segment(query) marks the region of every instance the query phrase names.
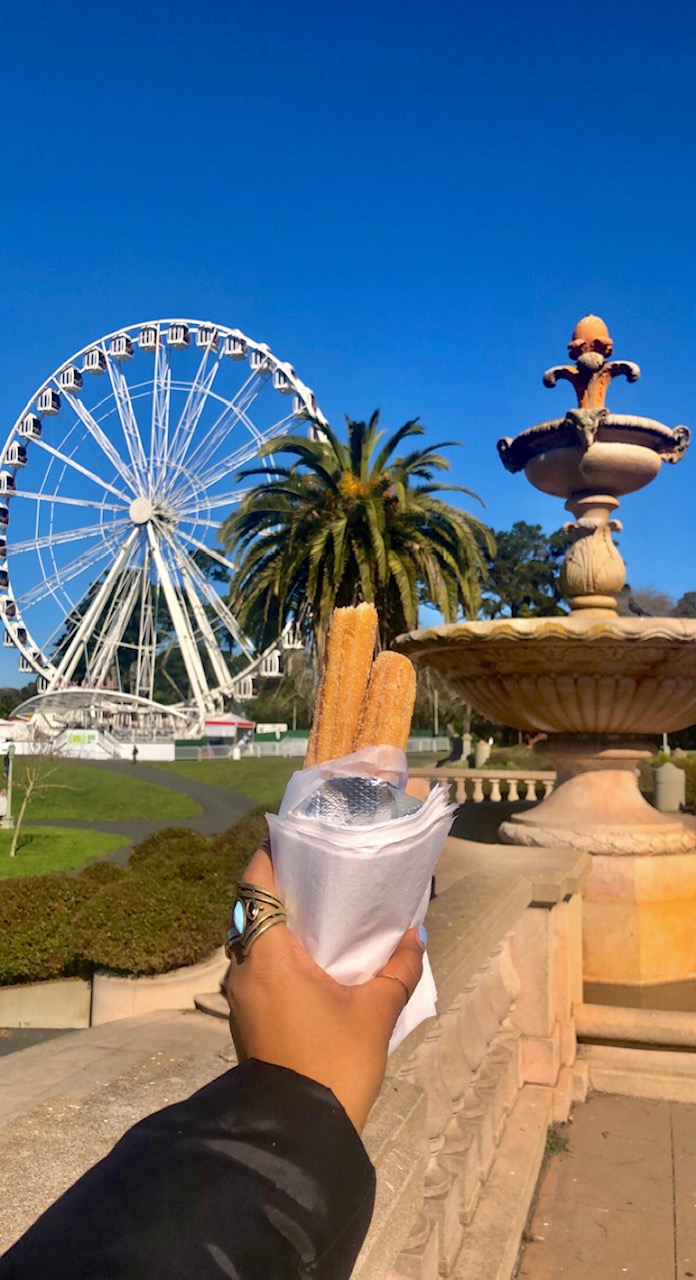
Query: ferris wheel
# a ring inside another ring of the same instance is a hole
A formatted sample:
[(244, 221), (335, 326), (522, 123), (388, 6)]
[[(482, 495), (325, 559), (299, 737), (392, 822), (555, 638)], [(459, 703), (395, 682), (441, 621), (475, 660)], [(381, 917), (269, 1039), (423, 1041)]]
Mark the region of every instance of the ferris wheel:
[(156, 679), (172, 656), (185, 690), (181, 698), (202, 717), (223, 707), (224, 697), (248, 694), (253, 673), (277, 674), (278, 651), (257, 652), (240, 631), (226, 597), (232, 565), (216, 537), (221, 524), (247, 492), (234, 477), (257, 456), (264, 441), (308, 422), (326, 423), (310, 390), (269, 348), (234, 329), (195, 320), (159, 320), (119, 330), (89, 345), (65, 362), (38, 388), (9, 432), (0, 455), (0, 615), (5, 629), (2, 644), (18, 650), (20, 671), (37, 676), (39, 692), (79, 688), (115, 690), (153, 701)]

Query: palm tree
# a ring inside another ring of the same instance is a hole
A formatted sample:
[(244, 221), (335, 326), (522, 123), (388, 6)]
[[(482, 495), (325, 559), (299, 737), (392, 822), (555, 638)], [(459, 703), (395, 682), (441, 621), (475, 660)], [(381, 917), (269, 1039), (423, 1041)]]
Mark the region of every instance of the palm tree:
[[(448, 621), (455, 621), (460, 609), (468, 616), (476, 615), (480, 600), (480, 583), (487, 570), (486, 554), (495, 548), (491, 532), (479, 519), (436, 496), (445, 491), (477, 496), (469, 489), (436, 481), (436, 473), (449, 470), (449, 461), (436, 451), (453, 441), (393, 456), (403, 441), (425, 434), (417, 420), (408, 421), (387, 439), (378, 428), (379, 414), (375, 412), (368, 423), (347, 420), (347, 438), (344, 443), (329, 427), (316, 428), (311, 437), (285, 436), (266, 443), (260, 455), (273, 463), (241, 472), (239, 479), (262, 475), (268, 478), (249, 492), (239, 509), (222, 526), (221, 539), (238, 563), (230, 592), (242, 627), (263, 647), (277, 637), (288, 620), (294, 620), (322, 654), (332, 608), (367, 601), (374, 602), (380, 615), (380, 643), (386, 647), (399, 633), (416, 627), (419, 601), (434, 604)], [(287, 466), (276, 460), (281, 454), (293, 459)]]

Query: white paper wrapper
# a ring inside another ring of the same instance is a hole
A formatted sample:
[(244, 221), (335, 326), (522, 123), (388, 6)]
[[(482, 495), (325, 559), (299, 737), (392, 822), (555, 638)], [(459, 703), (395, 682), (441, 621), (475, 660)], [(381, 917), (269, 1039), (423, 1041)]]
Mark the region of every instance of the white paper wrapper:
[[(403, 790), (408, 776), (405, 753), (389, 747), (376, 747), (294, 774), (289, 783), (278, 816), (268, 814), (275, 879), (287, 909), (289, 926), (317, 963), (339, 981), (349, 985), (367, 980), (386, 964), (406, 929), (424, 921), (429, 901), (431, 877), (451, 825), (454, 807), (447, 802), (445, 789), (437, 786), (416, 813), (367, 826), (341, 825), (293, 812), (328, 778), (359, 776), (381, 777)], [(415, 1026), (435, 1013), (436, 988), (426, 954), (422, 979), (397, 1024), (389, 1047), (391, 1053)]]

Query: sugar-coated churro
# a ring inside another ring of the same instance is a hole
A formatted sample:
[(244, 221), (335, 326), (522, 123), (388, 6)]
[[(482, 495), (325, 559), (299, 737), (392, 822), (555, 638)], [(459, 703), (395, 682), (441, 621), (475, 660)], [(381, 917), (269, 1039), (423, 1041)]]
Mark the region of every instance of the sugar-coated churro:
[(404, 750), (409, 736), (416, 693), (416, 673), (413, 665), (407, 657), (390, 651), (383, 651), (373, 664), (360, 722), (353, 746), (353, 751), (376, 745), (389, 745)]
[(369, 679), (377, 631), (377, 614), (373, 604), (363, 603), (354, 608), (341, 608), (334, 610), (327, 643), (323, 673), (317, 695), (305, 762), (305, 768), (351, 753), (361, 716), (363, 702)]

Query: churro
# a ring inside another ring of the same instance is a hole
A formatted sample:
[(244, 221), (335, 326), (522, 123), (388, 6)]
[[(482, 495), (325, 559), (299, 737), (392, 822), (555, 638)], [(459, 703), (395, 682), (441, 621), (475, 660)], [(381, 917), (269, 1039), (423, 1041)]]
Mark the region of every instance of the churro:
[(360, 722), (353, 746), (354, 751), (370, 746), (387, 745), (404, 750), (409, 736), (416, 693), (416, 673), (413, 665), (407, 657), (390, 651), (383, 651), (373, 664)]
[(306, 768), (351, 753), (361, 717), (363, 702), (369, 679), (377, 631), (377, 614), (373, 604), (363, 603), (354, 608), (339, 608), (334, 610), (327, 642), (324, 668), (317, 696), (305, 761)]

